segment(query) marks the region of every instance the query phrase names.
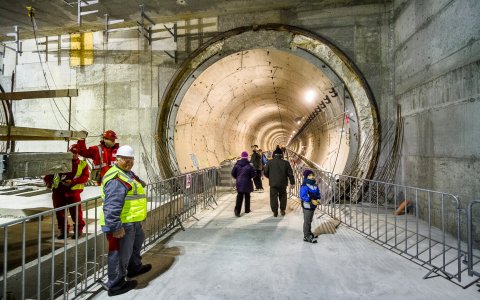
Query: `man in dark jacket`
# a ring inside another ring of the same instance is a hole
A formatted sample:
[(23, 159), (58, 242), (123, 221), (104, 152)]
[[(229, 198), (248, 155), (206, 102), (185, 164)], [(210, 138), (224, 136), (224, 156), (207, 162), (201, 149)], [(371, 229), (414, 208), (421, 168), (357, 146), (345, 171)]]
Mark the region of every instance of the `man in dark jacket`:
[(263, 192), (263, 186), (261, 178), (262, 174), (262, 169), (263, 167), (261, 154), (258, 151), (258, 145), (253, 145), (251, 146), (252, 150), (252, 154), (251, 157), (250, 162), (255, 170), (256, 174), (254, 178), (253, 179), (255, 185), (255, 189), (258, 191)]
[(283, 159), (283, 153), (280, 149), (276, 149), (273, 153), (273, 160), (268, 161), (264, 171), (265, 176), (269, 178), (270, 192), (270, 203), (271, 207), (274, 217), (278, 217), (278, 201), (280, 201), (280, 208), (282, 216), (286, 215), (285, 214), (287, 198), (287, 191), (288, 179), (291, 185), (295, 185), (295, 181), (292, 168), (289, 162)]
[(244, 150), (241, 154), (241, 159), (237, 161), (235, 165), (232, 170), (231, 174), (236, 180), (236, 186), (237, 192), (236, 205), (234, 210), (235, 216), (240, 217), (240, 213), (244, 195), (245, 197), (245, 213), (250, 213), (250, 194), (253, 190), (252, 178), (255, 176), (255, 170), (248, 161), (248, 153)]

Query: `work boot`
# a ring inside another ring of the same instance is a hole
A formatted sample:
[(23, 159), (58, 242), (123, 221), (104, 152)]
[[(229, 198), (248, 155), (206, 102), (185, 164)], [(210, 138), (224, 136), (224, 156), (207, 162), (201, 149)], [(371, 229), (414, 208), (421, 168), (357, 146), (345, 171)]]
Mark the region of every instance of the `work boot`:
[(152, 269), (152, 265), (150, 264), (143, 264), (139, 269), (139, 270), (135, 272), (130, 274), (130, 271), (127, 275), (127, 277), (132, 278), (148, 272)]
[(79, 232), (78, 235), (75, 231), (71, 237), (73, 239), (81, 238), (83, 236), (83, 232)]
[(136, 280), (133, 280), (129, 281), (125, 281), (121, 283), (121, 284), (111, 288), (108, 291), (108, 296), (114, 296), (118, 295), (123, 294), (133, 289), (137, 286), (137, 282)]
[(284, 216), (285, 216), (285, 210), (281, 210), (281, 215)]
[(306, 237), (305, 236), (303, 240), (306, 242), (315, 243), (317, 243), (317, 240), (313, 239), (314, 238), (310, 235)]

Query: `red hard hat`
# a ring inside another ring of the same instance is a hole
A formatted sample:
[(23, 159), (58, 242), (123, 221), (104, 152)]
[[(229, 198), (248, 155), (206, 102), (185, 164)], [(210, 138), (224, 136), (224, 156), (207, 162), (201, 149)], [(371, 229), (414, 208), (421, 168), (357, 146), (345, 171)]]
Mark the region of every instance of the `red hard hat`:
[(117, 139), (117, 136), (115, 132), (111, 130), (107, 130), (103, 133), (102, 137), (108, 139), (112, 140)]
[(72, 152), (74, 154), (78, 154), (78, 149), (76, 144), (74, 144), (69, 147), (69, 152)]

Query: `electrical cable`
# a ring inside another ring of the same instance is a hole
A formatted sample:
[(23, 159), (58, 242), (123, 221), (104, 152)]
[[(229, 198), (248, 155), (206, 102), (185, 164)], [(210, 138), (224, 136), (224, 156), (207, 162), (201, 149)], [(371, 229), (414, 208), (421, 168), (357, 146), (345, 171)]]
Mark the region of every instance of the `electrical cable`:
[[(35, 19), (33, 11), (29, 11), (29, 14), (32, 25), (37, 52), (41, 66), (43, 75), (47, 86), (47, 89), (50, 90), (50, 88), (43, 63), (40, 53), (38, 45), (38, 42), (36, 32), (36, 28), (37, 28)], [(61, 116), (67, 124), (69, 123), (67, 119), (65, 117), (61, 112), (57, 104), (56, 103), (55, 99), (52, 98), (53, 101), (55, 105)], [(61, 127), (60, 123), (56, 117), (55, 112), (54, 115), (56, 119), (59, 126), (60, 127)], [(75, 131), (76, 129), (72, 127)]]
[(331, 173), (333, 173), (335, 169), (338, 158), (342, 140), (343, 136), (345, 132), (345, 115), (346, 111), (345, 98), (345, 87), (343, 84), (343, 112), (342, 125), (340, 139), (337, 151), (337, 154), (334, 163)]
[[(43, 62), (41, 58), (36, 31), (37, 31), (37, 27), (35, 18), (34, 17), (34, 11), (31, 7), (28, 14), (29, 14), (32, 25), (37, 52), (41, 66), (43, 75), (47, 86), (48, 90), (50, 90), (50, 88), (46, 74), (45, 68)], [(50, 98), (52, 99), (54, 104), (58, 111), (58, 112), (66, 123), (69, 124), (69, 122), (65, 116), (63, 114), (57, 104), (55, 98)], [(88, 129), (84, 126), (74, 117), (76, 123), (86, 131), (88, 132)], [(49, 67), (47, 63), (47, 68), (54, 84), (56, 86), (53, 76)], [(61, 127), (60, 123), (55, 113), (53, 114), (56, 120), (59, 127)], [(71, 125), (71, 121), (70, 124), (71, 128), (75, 131), (78, 131), (75, 127)], [(54, 110), (52, 105), (50, 101), (50, 105), (53, 111), (55, 111)]]

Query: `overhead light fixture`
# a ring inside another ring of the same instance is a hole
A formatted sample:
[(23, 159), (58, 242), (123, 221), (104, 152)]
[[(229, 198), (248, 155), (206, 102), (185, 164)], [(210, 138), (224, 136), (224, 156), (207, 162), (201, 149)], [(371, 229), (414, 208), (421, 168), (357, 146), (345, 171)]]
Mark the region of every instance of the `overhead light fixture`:
[(307, 91), (305, 99), (309, 102), (312, 103), (314, 101), (316, 94), (314, 90), (311, 90)]

